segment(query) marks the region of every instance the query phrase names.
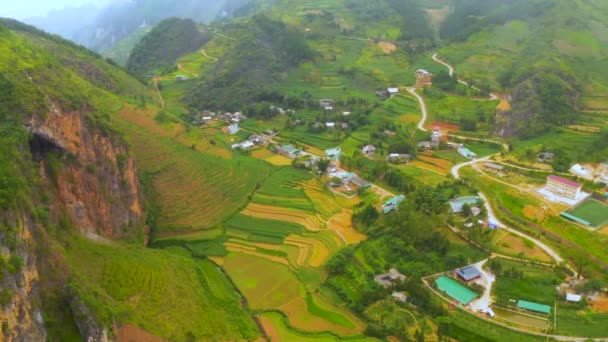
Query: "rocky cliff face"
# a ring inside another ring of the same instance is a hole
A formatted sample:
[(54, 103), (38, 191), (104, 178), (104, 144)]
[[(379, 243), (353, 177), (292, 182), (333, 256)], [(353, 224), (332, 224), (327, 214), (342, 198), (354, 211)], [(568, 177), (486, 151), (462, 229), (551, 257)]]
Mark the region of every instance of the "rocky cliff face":
[[(30, 118), (27, 125), (33, 136), (30, 146), (34, 159), (40, 163), (41, 173), (48, 183), (56, 186), (56, 200), (54, 204), (56, 211), (66, 208), (77, 227), (82, 233), (91, 238), (103, 237), (109, 239), (128, 239), (147, 236), (143, 223), (142, 201), (139, 189), (134, 159), (130, 156), (127, 146), (118, 135), (92, 126), (85, 114), (86, 110), (74, 112), (67, 112), (53, 104), (47, 116), (37, 116)], [(48, 155), (54, 152), (60, 154), (62, 159), (60, 170), (49, 160)]]
[[(46, 203), (38, 208), (48, 207), (46, 222), (58, 222), (67, 216), (75, 228), (88, 238), (102, 241), (122, 239), (147, 242), (147, 230), (144, 223), (141, 194), (139, 188), (134, 159), (129, 154), (128, 147), (119, 135), (104, 127), (97, 127), (93, 120), (87, 118), (86, 109), (79, 111), (65, 111), (55, 104), (51, 104), (49, 113), (28, 118), (26, 125), (31, 134), (30, 149), (32, 157), (39, 168), (40, 182), (32, 185), (32, 189), (45, 188)], [(0, 269), (0, 341), (45, 341), (47, 335), (41, 307), (46, 296), (66, 298), (66, 310), (70, 311), (81, 334), (86, 341), (108, 341), (107, 330), (96, 323), (90, 311), (78, 297), (69, 291), (68, 282), (70, 269), (48, 231), (46, 224), (34, 219), (36, 210), (26, 209), (21, 212), (17, 210), (0, 214), (0, 254), (3, 258)]]

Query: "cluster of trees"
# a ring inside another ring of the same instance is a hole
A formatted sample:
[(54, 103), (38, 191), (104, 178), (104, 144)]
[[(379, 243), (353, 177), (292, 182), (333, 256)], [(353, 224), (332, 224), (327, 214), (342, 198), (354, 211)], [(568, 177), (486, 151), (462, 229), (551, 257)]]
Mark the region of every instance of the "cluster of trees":
[(163, 21), (155, 27), (136, 45), (131, 53), (126, 65), (127, 70), (134, 75), (142, 79), (148, 74), (158, 69), (167, 68), (173, 65), (178, 58), (188, 53), (195, 51), (207, 42), (211, 38), (210, 34), (199, 31), (196, 23), (190, 19), (186, 19), (171, 18)]
[(273, 20), (263, 15), (256, 15), (246, 23), (241, 24), (245, 36), (241, 37), (209, 74), (204, 76), (200, 83), (187, 95), (186, 99), (192, 107), (198, 110), (213, 109), (225, 109), (231, 111), (240, 110), (250, 103), (259, 102), (270, 102), (275, 104), (285, 98), (277, 85), (278, 81), (284, 72), (304, 60), (312, 59), (314, 55), (312, 50), (301, 33), (290, 28), (282, 22)]

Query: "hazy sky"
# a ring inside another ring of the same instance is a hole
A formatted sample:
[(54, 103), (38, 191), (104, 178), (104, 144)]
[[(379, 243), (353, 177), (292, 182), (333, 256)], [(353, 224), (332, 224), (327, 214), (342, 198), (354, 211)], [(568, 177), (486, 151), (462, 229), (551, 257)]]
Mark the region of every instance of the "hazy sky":
[(93, 3), (97, 6), (111, 2), (124, 1), (127, 0), (0, 0), (0, 17), (8, 17), (21, 20), (21, 19), (34, 16), (42, 16), (52, 9), (60, 9), (67, 6), (77, 6), (89, 3)]

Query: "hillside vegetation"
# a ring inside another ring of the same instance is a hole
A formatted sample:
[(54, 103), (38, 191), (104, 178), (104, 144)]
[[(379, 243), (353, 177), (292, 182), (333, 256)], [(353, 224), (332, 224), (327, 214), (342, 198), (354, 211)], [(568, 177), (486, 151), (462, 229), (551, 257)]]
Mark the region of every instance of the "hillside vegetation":
[(608, 106), (605, 94), (608, 87), (605, 60), (608, 25), (608, 5), (601, 1), (514, 1), (507, 3), (500, 1), (463, 0), (455, 2), (454, 14), (447, 18), (441, 29), (441, 35), (447, 47), (441, 50), (442, 55), (461, 70), (460, 76), (467, 80), (486, 80), (492, 88), (501, 89), (512, 96), (512, 111), (496, 119), (496, 132), (505, 136), (531, 137), (548, 131), (552, 126), (572, 124), (579, 119), (578, 113), (582, 110), (602, 110)]
[(208, 34), (200, 31), (195, 22), (189, 19), (170, 18), (165, 20), (159, 24), (148, 33), (144, 37), (135, 47), (131, 53), (127, 62), (126, 67), (128, 71), (140, 77), (143, 77), (150, 73), (160, 69), (165, 69), (171, 67), (176, 60), (181, 56), (196, 50), (211, 38)]

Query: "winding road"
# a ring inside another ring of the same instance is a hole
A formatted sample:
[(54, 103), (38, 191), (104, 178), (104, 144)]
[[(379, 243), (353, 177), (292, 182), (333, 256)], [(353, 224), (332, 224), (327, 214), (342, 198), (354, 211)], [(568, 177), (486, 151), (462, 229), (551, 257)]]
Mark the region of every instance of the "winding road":
[[(488, 216), (489, 221), (493, 222), (499, 227), (519, 236), (531, 241), (549, 255), (558, 263), (564, 262), (564, 260), (558, 253), (542, 242), (526, 234), (511, 228), (498, 220), (486, 196), (482, 192), (478, 192), (479, 197), (483, 199), (485, 208)], [(500, 153), (495, 154), (455, 165), (451, 168), (451, 173), (455, 179), (460, 179), (460, 169), (463, 167), (486, 161), (495, 155)], [(415, 88), (408, 88), (407, 90), (419, 100), (422, 113), (422, 118), (418, 125), (418, 129), (422, 131), (428, 131), (423, 127), (428, 116), (426, 105), (423, 98), (415, 92)], [(477, 138), (471, 138), (463, 136), (453, 135), (448, 136), (465, 139), (488, 142), (492, 143), (499, 144), (506, 150), (508, 150), (508, 145), (494, 140)], [(434, 61), (447, 67), (449, 71), (450, 76), (454, 78), (454, 68), (450, 65), (439, 59), (437, 52), (431, 57)], [(496, 95), (490, 94), (491, 99), (497, 99)], [(459, 80), (459, 82), (466, 85), (467, 83)], [(566, 266), (574, 271), (574, 269), (569, 265)]]
[[(432, 59), (436, 62), (443, 65), (448, 68), (449, 74), (452, 77), (454, 77), (454, 68), (449, 64), (442, 60), (438, 58), (438, 53), (436, 53), (432, 55)], [(497, 95), (493, 93), (489, 93), (490, 99), (491, 100), (496, 100), (501, 99)], [(456, 79), (459, 83), (468, 86), (470, 85), (466, 82), (460, 79)], [(470, 87), (476, 90), (480, 90), (480, 89), (474, 86)]]

